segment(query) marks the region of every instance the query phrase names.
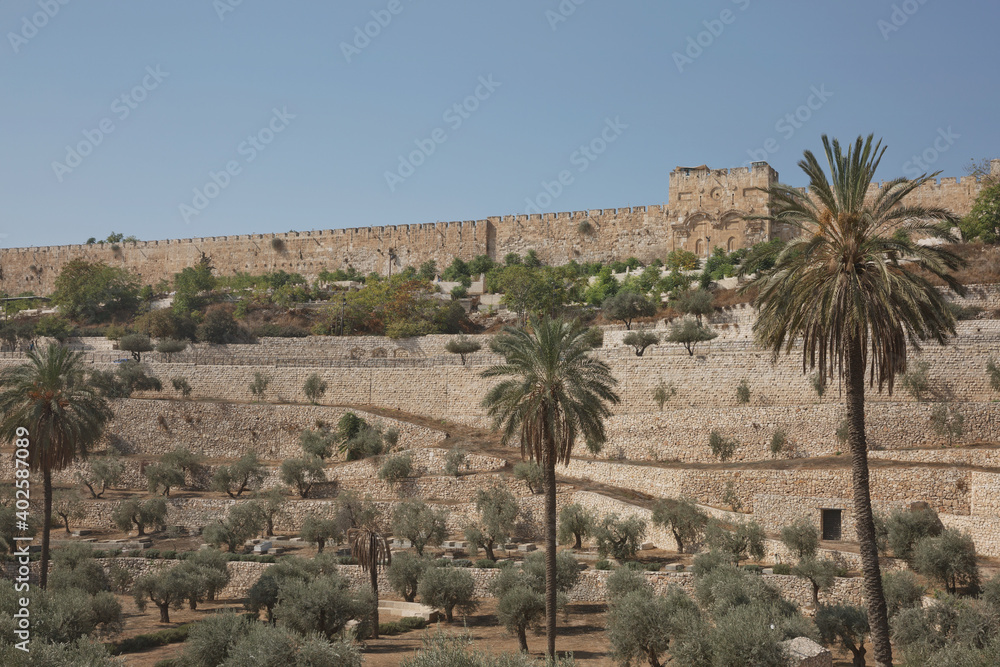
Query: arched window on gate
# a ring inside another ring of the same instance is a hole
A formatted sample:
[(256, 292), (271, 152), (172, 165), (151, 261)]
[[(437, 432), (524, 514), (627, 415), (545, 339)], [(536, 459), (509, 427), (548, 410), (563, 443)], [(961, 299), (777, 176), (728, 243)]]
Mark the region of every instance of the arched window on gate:
[(729, 237), (727, 244), (727, 252), (732, 253), (736, 248), (736, 241), (735, 237)]

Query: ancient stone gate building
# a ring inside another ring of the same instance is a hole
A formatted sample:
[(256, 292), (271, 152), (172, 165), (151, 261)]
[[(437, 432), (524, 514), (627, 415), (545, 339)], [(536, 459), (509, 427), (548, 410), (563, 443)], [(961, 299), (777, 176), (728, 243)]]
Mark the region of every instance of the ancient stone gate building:
[[(100, 260), (135, 271), (145, 284), (154, 284), (197, 262), (203, 254), (210, 258), (219, 275), (287, 270), (314, 280), (321, 271), (352, 267), (360, 271), (386, 274), (433, 259), (441, 269), (457, 257), (467, 261), (480, 254), (500, 260), (509, 252), (522, 254), (533, 249), (546, 264), (616, 260), (633, 256), (645, 262), (664, 257), (670, 250), (683, 249), (705, 257), (717, 246), (730, 251), (774, 238), (786, 238), (795, 231), (745, 217), (768, 213), (769, 199), (760, 189), (778, 182), (778, 173), (765, 162), (755, 162), (749, 167), (713, 170), (705, 166), (676, 168), (669, 177), (668, 204), (570, 212), (489, 217), (485, 220), (152, 241), (123, 244), (72, 245), (0, 249), (0, 290), (12, 294), (30, 291), (40, 295), (49, 294), (63, 265), (74, 258)], [(983, 184), (973, 176), (929, 182), (911, 196), (914, 203), (945, 208), (963, 216), (969, 211)], [(993, 172), (1000, 175), (1000, 160), (992, 161)]]

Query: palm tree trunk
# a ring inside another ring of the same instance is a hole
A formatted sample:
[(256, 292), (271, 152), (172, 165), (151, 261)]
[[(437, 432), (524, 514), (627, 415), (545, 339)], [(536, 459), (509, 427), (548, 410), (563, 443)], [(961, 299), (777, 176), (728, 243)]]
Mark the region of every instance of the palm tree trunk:
[(882, 584), (871, 501), (864, 412), (865, 389), (865, 364), (861, 340), (848, 334), (846, 349), (845, 389), (848, 426), (848, 440), (851, 451), (855, 522), (860, 551), (868, 616), (875, 659), (879, 667), (892, 667), (892, 652), (886, 604)]
[(52, 511), (52, 485), (51, 470), (46, 467), (43, 472), (43, 528), (41, 556), (39, 578), (39, 584), (42, 589), (46, 589), (50, 550), (50, 535)]
[[(370, 575), (374, 601), (372, 637), (375, 639), (379, 639), (379, 629), (378, 574), (378, 569), (376, 563), (371, 563)], [(375, 553), (375, 538), (373, 536), (369, 538), (371, 542), (371, 552)]]
[(546, 449), (546, 459), (544, 463), (545, 487), (545, 537), (546, 559), (546, 586), (545, 595), (546, 617), (547, 653), (550, 659), (555, 660), (557, 608), (556, 573), (556, 524), (557, 520), (556, 503), (555, 460), (554, 443), (548, 442)]

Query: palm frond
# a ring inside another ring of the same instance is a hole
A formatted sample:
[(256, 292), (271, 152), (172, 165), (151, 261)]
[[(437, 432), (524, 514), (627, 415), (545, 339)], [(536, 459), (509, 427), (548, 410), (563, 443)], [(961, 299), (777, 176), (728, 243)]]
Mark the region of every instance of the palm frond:
[(861, 341), (870, 384), (892, 392), (895, 376), (906, 371), (907, 346), (918, 349), (922, 341), (945, 342), (954, 332), (955, 322), (943, 296), (916, 269), (924, 269), (945, 280), (957, 293), (965, 292), (950, 273), (963, 264), (960, 257), (945, 248), (922, 245), (890, 233), (897, 228), (927, 236), (944, 236), (957, 219), (945, 210), (906, 205), (903, 200), (934, 175), (914, 180), (896, 179), (884, 185), (872, 196), (870, 189), (885, 148), (870, 135), (844, 148), (838, 141), (823, 137), (828, 176), (816, 156), (807, 150), (799, 164), (809, 178), (809, 196), (783, 185), (765, 189), (773, 201), (772, 215), (761, 217), (812, 231), (789, 243), (778, 256), (773, 269), (749, 281), (743, 289), (757, 288), (759, 317), (754, 328), (757, 341), (776, 355), (802, 342), (803, 370), (818, 368), (829, 377), (843, 370), (846, 337)]

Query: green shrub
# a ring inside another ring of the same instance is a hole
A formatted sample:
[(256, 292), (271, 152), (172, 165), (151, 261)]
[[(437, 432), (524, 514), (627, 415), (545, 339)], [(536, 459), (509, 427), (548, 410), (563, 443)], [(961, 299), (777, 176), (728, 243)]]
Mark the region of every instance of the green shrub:
[(177, 552), (174, 550), (164, 550), (160, 556), (164, 559), (177, 559)]
[(497, 563), (487, 558), (482, 558), (475, 561), (474, 567), (482, 569), (493, 569), (497, 567)]
[(379, 469), (378, 474), (379, 479), (386, 482), (391, 485), (395, 485), (411, 476), (413, 472), (412, 457), (408, 454), (389, 457)]
[(468, 456), (464, 450), (456, 447), (449, 451), (446, 456), (445, 467), (445, 473), (451, 476), (458, 477), (461, 467), (467, 465)]
[(770, 451), (772, 455), (777, 455), (785, 450), (788, 440), (786, 432), (784, 429), (778, 428), (773, 434), (770, 443)]
[(922, 401), (930, 389), (929, 370), (929, 363), (921, 361), (912, 364), (912, 368), (902, 376), (902, 386), (915, 400)]
[(724, 437), (717, 431), (714, 430), (710, 432), (709, 444), (712, 454), (724, 462), (732, 458), (739, 443), (734, 439)]
[(596, 570), (602, 570), (604, 571), (611, 570), (613, 566), (609, 560), (605, 559), (601, 559), (596, 562), (594, 566)]
[(160, 558), (160, 551), (157, 549), (148, 549), (143, 552), (144, 557), (148, 559), (156, 559)]
[(738, 404), (748, 404), (750, 400), (750, 395), (751, 393), (749, 385), (746, 379), (741, 379), (736, 388), (736, 399)]
[(473, 562), (468, 559), (454, 559), (452, 562), (452, 566), (455, 567), (471, 568), (473, 566)]
[(190, 630), (195, 624), (189, 623), (177, 627), (131, 637), (109, 646), (109, 652), (113, 655), (119, 655), (144, 651), (156, 647), (186, 641)]
[(774, 574), (779, 575), (791, 575), (791, 566), (786, 563), (779, 563), (774, 565), (772, 569)]
[(428, 625), (428, 621), (421, 617), (402, 617), (398, 623), (403, 628), (407, 630), (418, 630), (426, 628)]
[(383, 622), (379, 624), (379, 635), (395, 635), (400, 634), (406, 631), (401, 625), (395, 622)]

